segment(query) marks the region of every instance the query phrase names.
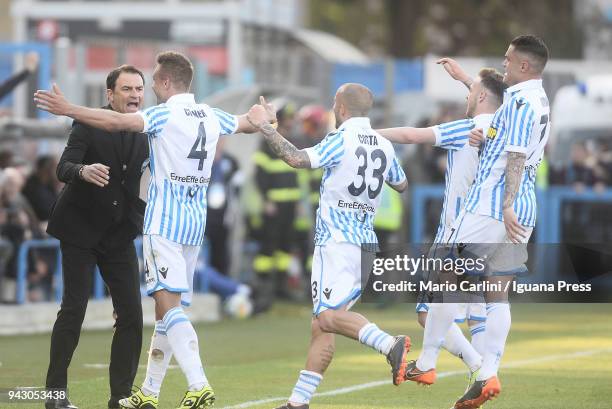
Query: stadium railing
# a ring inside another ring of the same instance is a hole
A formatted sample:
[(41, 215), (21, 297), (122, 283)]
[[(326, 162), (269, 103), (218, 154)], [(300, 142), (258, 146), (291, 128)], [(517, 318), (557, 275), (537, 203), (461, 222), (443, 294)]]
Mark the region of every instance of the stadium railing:
[[(601, 193), (588, 189), (577, 193), (573, 188), (565, 186), (551, 186), (546, 189), (538, 189), (536, 193), (537, 197), (537, 227), (535, 237), (536, 243), (562, 243), (562, 227), (561, 216), (563, 205), (572, 202), (587, 203), (591, 204), (600, 203), (612, 204), (612, 189), (607, 189)], [(412, 189), (412, 203), (411, 226), (409, 238), (411, 243), (423, 243), (427, 233), (435, 233), (436, 226), (427, 226), (427, 205), (430, 200), (443, 201), (444, 185), (414, 185)]]
[[(53, 280), (53, 297), (57, 302), (61, 301), (63, 290), (63, 280), (60, 244), (58, 240), (50, 238), (24, 241), (19, 247), (17, 257), (16, 292), (16, 304), (22, 304), (27, 302), (28, 283), (27, 279), (28, 267), (28, 256), (31, 250), (36, 249), (56, 249), (57, 253), (55, 267), (52, 274)], [(101, 299), (105, 297), (105, 285), (97, 266), (94, 273), (93, 290), (92, 299)], [(194, 291), (205, 293), (209, 291), (209, 283), (207, 277), (203, 273), (206, 268), (198, 268), (197, 273), (194, 277)], [(208, 244), (205, 242), (202, 247), (199, 258), (198, 263), (206, 266), (208, 262)], [(134, 242), (138, 259), (142, 261), (142, 237), (137, 237)], [(140, 271), (142, 284), (143, 263), (140, 263)]]

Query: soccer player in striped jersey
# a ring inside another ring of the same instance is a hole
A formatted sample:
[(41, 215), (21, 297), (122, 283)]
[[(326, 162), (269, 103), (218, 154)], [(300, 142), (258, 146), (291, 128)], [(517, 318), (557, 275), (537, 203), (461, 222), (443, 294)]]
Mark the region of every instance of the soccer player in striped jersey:
[[(247, 120), (245, 115), (235, 116), (203, 104), (197, 104), (189, 91), (193, 75), (193, 65), (184, 55), (174, 52), (165, 52), (158, 55), (153, 77), (153, 89), (160, 104), (138, 113), (122, 114), (108, 110), (92, 109), (70, 104), (54, 84), (54, 92), (38, 91), (35, 96), (38, 107), (57, 115), (66, 115), (91, 126), (112, 131), (126, 130), (147, 133), (149, 138), (151, 176), (144, 222), (143, 248), (145, 261), (147, 293), (155, 299), (156, 324), (151, 344), (146, 376), (142, 387), (129, 397), (119, 402), (124, 408), (157, 408), (160, 388), (171, 358), (175, 358), (187, 379), (188, 389), (179, 405), (179, 409), (208, 407), (214, 403), (214, 394), (205, 375), (200, 356), (197, 335), (182, 306), (191, 304), (193, 276), (204, 234), (206, 215), (206, 194), (217, 143), (221, 135), (243, 132), (250, 133), (257, 131)], [(273, 114), (264, 120), (276, 120)]]
[[(444, 58), (438, 61), (453, 78), (465, 84), (469, 91), (467, 96), (466, 119), (458, 120), (427, 128), (402, 127), (379, 130), (379, 133), (393, 142), (409, 144), (430, 144), (447, 150), (447, 165), (446, 169), (444, 199), (440, 221), (435, 239), (430, 252), (430, 257), (436, 257), (438, 246), (443, 243), (463, 205), (469, 189), (475, 177), (478, 163), (478, 149), (469, 145), (469, 138), (471, 129), (488, 129), (494, 114), (501, 104), (505, 87), (501, 73), (489, 68), (483, 68), (474, 81), (467, 75), (454, 59)], [(482, 341), (486, 315), (484, 303), (471, 303), (460, 306), (461, 311), (443, 339), (435, 339), (436, 345), (441, 345), (452, 354), (462, 359), (470, 371), (470, 383), (474, 380), (474, 375), (481, 365)], [(421, 370), (415, 361), (410, 361), (407, 370), (406, 379), (423, 384), (432, 384), (435, 380), (435, 370)], [(425, 301), (417, 304), (418, 321), (427, 331), (432, 325), (426, 325), (429, 308), (440, 308), (439, 304), (430, 304)], [(458, 325), (467, 319), (472, 335), (472, 344), (467, 340)]]
[(405, 380), (406, 355), (410, 346), (410, 339), (405, 336), (391, 336), (359, 314), (348, 310), (361, 295), (361, 245), (378, 243), (373, 227), (373, 220), (380, 201), (380, 193), (385, 182), (400, 193), (407, 188), (406, 177), (396, 157), (391, 143), (373, 130), (367, 116), (373, 104), (373, 96), (369, 89), (359, 84), (344, 84), (337, 91), (333, 105), (338, 130), (330, 133), (318, 144), (311, 148), (299, 150), (267, 123), (265, 109), (273, 109), (264, 102), (251, 111), (260, 111), (257, 117), (249, 115), (249, 119), (260, 128), (268, 144), (279, 157), (295, 168), (324, 168), (316, 220), (315, 247), (311, 280), (313, 304), (313, 318), (311, 322), (311, 341), (305, 368), (300, 374), (288, 402), (278, 409), (306, 409), (333, 357), (336, 333), (359, 341), (385, 355), (391, 367), (393, 382), (396, 386)]
[[(486, 257), (487, 269), (482, 280), (504, 287), (517, 275), (526, 271), (527, 251), (526, 246), (535, 225), (536, 206), (535, 179), (537, 168), (542, 159), (550, 128), (548, 99), (542, 85), (542, 74), (548, 59), (548, 49), (542, 40), (534, 36), (524, 35), (512, 40), (505, 55), (504, 64), (504, 82), (510, 87), (505, 91), (503, 105), (497, 110), (488, 131), (476, 129), (471, 131), (470, 142), (484, 142), (474, 183), (470, 189), (464, 207), (455, 221), (448, 239), (460, 254), (469, 254), (482, 259)], [(454, 405), (455, 409), (476, 409), (502, 391), (497, 374), (511, 322), (508, 294), (503, 292), (486, 292), (487, 312), (487, 322), (485, 331), (483, 363), (474, 383)], [(417, 363), (418, 367), (426, 370), (435, 368), (439, 350), (435, 344), (435, 339), (442, 339), (452, 324), (456, 311), (454, 304), (443, 304), (441, 308), (430, 311), (431, 331), (425, 333), (424, 347)]]

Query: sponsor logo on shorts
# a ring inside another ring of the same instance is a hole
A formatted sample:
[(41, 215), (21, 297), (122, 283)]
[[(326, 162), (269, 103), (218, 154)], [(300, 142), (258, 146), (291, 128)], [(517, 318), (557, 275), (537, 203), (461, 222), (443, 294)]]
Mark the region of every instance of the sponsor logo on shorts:
[(158, 269), (158, 272), (162, 275), (164, 279), (167, 277), (168, 268), (166, 267), (162, 267)]
[(326, 298), (328, 301), (331, 295), (332, 289), (326, 288), (323, 290), (323, 294), (327, 297)]

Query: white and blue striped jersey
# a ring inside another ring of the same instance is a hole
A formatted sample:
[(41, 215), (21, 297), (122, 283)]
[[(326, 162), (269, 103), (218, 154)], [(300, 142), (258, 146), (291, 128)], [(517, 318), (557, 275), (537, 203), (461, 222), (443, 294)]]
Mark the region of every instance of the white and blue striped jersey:
[(179, 94), (171, 97), (167, 102), (147, 109), (140, 113), (144, 120), (144, 132), (148, 134), (150, 153), (149, 164), (151, 173), (144, 219), (144, 234), (159, 235), (178, 243), (188, 245), (201, 245), (204, 236), (207, 207), (206, 194), (219, 135), (235, 133), (238, 127), (238, 121), (235, 116), (202, 104), (196, 104), (193, 94)]
[(508, 88), (504, 95), (504, 103), (496, 112), (486, 136), (478, 167), (477, 176), (466, 201), (466, 211), (487, 216), (503, 221), (503, 204), (505, 185), (505, 174), (508, 152), (526, 153), (525, 169), (513, 207), (520, 223), (525, 226), (535, 227), (536, 215), (536, 198), (535, 185), (536, 171), (543, 157), (545, 145), (550, 131), (550, 109), (548, 99), (540, 80), (529, 80)]
[(398, 161), (391, 143), (372, 129), (368, 117), (355, 117), (344, 122), (337, 131), (330, 133), (316, 146), (306, 149), (312, 168), (324, 168), (320, 191), (319, 206), (317, 210), (315, 230), (315, 245), (323, 245), (331, 239), (337, 242), (347, 242), (359, 245), (366, 243), (377, 243), (377, 239), (373, 226), (373, 222), (376, 210), (380, 202), (381, 192), (385, 182), (394, 185), (402, 184), (406, 177)]
[(474, 181), (478, 164), (478, 149), (469, 145), (469, 137), (471, 129), (478, 128), (487, 131), (493, 118), (493, 114), (483, 114), (476, 117), (449, 122), (432, 127), (436, 138), (435, 146), (447, 149), (447, 163), (445, 177), (445, 186), (443, 206), (440, 221), (434, 243), (440, 243), (451, 227), (459, 212), (465, 203), (465, 199), (470, 187)]

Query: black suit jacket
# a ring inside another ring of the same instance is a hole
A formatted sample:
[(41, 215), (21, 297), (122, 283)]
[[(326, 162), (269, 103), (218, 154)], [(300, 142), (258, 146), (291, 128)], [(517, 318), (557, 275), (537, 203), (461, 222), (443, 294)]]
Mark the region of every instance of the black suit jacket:
[[(136, 237), (142, 230), (145, 203), (138, 198), (139, 186), (143, 163), (148, 157), (148, 141), (146, 135), (141, 133), (122, 132), (110, 133), (104, 130), (96, 129), (75, 121), (57, 168), (57, 177), (66, 184), (55, 203), (46, 232), (62, 241), (83, 248), (92, 248), (103, 242), (107, 247), (123, 245)], [(79, 176), (81, 165), (100, 163), (110, 167), (109, 184), (104, 187), (100, 187), (82, 180)]]

